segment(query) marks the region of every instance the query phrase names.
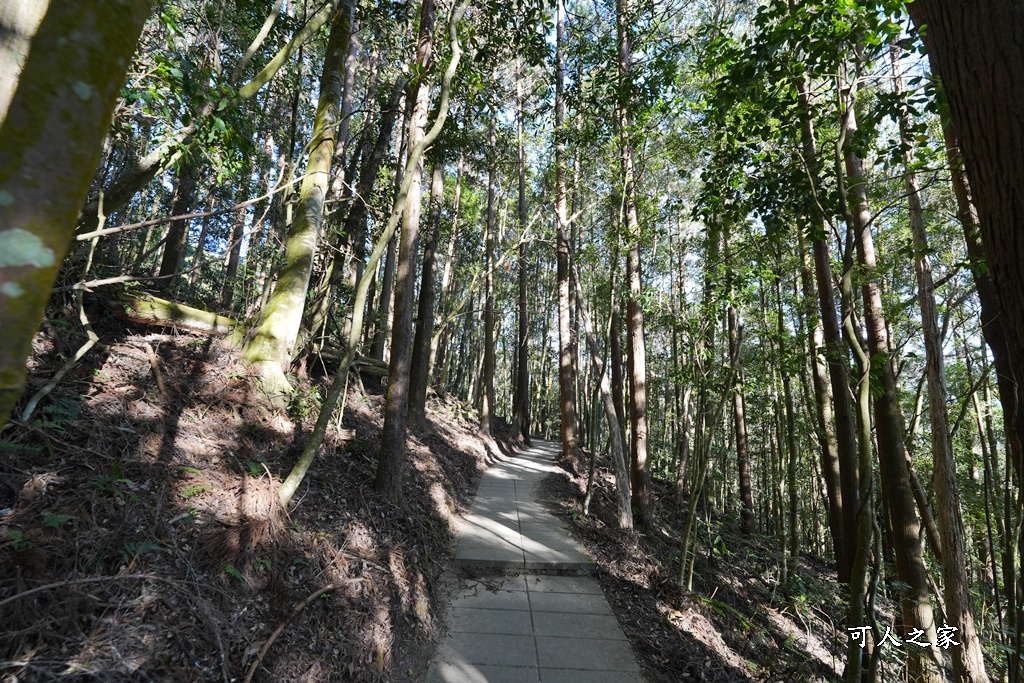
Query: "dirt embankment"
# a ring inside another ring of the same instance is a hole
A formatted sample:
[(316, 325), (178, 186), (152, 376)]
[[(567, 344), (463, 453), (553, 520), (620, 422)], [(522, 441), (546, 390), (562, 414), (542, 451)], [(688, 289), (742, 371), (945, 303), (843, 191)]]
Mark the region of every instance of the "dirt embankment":
[[(341, 431), (333, 429), (287, 516), (275, 508), (274, 485), (294, 463), (319, 409), (320, 382), (302, 382), (288, 415), (265, 408), (244, 368), (219, 341), (206, 335), (160, 333), (111, 323), (101, 330), (102, 345), (89, 353), (25, 423), (14, 421), (0, 435), (0, 680), (244, 681), (252, 668), (254, 681), (374, 681), (421, 677), (425, 648), (439, 623), (438, 578), (453, 557), (452, 517), (468, 507), (481, 471), (506, 446), (479, 438), (475, 417), (457, 402), (433, 398), (429, 406), (430, 427), (411, 436), (402, 507), (382, 502), (372, 491), (384, 397), (351, 393)], [(77, 346), (65, 331), (47, 324), (36, 340), (27, 395), (42, 386)]]
[(587, 479), (568, 472), (549, 478), (545, 486), (546, 505), (569, 524), (572, 534), (584, 544), (596, 559), (600, 583), (642, 666), (649, 683), (771, 681), (830, 683), (842, 679), (848, 635), (842, 622), (845, 609), (832, 568), (820, 558), (806, 555), (784, 584), (780, 582), (781, 555), (766, 536), (740, 537), (735, 526), (738, 520), (700, 507), (693, 592), (681, 590), (677, 580), (679, 552), (678, 542), (685, 519), (685, 504), (677, 503), (675, 488), (656, 481), (650, 517), (640, 530), (626, 533), (615, 529), (617, 504), (612, 487), (614, 480), (609, 464), (597, 470), (595, 493), (590, 516), (583, 516), (580, 504)]

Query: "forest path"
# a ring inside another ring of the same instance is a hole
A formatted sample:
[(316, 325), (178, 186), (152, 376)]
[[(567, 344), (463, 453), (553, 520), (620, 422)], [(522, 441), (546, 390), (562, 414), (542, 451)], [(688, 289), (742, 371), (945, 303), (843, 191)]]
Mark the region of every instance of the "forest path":
[(573, 540), (559, 520), (546, 512), (536, 498), (535, 491), (542, 478), (557, 470), (554, 460), (560, 448), (549, 442), (535, 441), (533, 447), (486, 470), (471, 509), (462, 529), (455, 562), (479, 570), (495, 570), (496, 576), (465, 580), (453, 601), (449, 619), (452, 630), (430, 665), (426, 683), (640, 683), (644, 680), (628, 643), (597, 582), (588, 576), (541, 574), (503, 575), (510, 570), (569, 573), (594, 570), (594, 563), (581, 546)]

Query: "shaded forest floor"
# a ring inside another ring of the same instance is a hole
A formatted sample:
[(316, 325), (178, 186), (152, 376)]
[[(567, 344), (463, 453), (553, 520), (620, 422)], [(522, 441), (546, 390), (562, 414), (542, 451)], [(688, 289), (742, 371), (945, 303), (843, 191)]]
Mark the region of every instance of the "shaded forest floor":
[[(28, 423), (13, 421), (0, 436), (0, 681), (242, 681), (259, 658), (253, 681), (419, 681), (442, 632), (454, 551), (453, 518), (469, 508), (482, 470), (511, 451), (511, 433), (501, 422), (497, 442), (480, 439), (475, 415), (457, 401), (431, 398), (428, 428), (411, 436), (403, 505), (396, 509), (372, 492), (384, 397), (351, 392), (342, 431), (333, 430), (287, 515), (275, 508), (274, 485), (294, 463), (317, 415), (324, 380), (302, 380), (288, 414), (266, 408), (235, 352), (211, 336), (176, 333), (109, 320), (96, 326), (102, 340), (41, 404)], [(838, 681), (848, 635), (839, 620), (844, 611), (829, 564), (806, 556), (787, 585), (778, 583), (778, 553), (765, 538), (740, 539), (722, 519), (700, 525), (694, 593), (682, 593), (675, 584), (681, 514), (670, 489), (657, 487), (652, 522), (645, 533), (616, 532), (610, 472), (599, 467), (591, 517), (581, 517), (579, 504), (585, 480), (567, 473), (547, 479), (546, 501), (597, 559), (599, 579), (651, 683), (675, 681)], [(43, 385), (80, 344), (61, 321), (50, 319), (36, 337), (27, 396)]]
[(675, 488), (654, 482), (652, 512), (646, 529), (628, 534), (615, 529), (616, 503), (611, 485), (614, 480), (609, 464), (596, 468), (595, 493), (588, 518), (583, 516), (581, 505), (587, 477), (568, 472), (548, 479), (543, 495), (548, 507), (570, 525), (571, 533), (585, 545), (598, 563), (598, 578), (647, 676), (649, 683), (762, 681), (827, 682), (842, 680), (848, 637), (842, 620), (845, 610), (832, 565), (819, 558), (805, 555), (785, 585), (780, 582), (780, 553), (765, 536), (742, 538), (729, 520), (702, 515), (697, 530), (697, 554), (692, 593), (680, 590), (677, 579), (680, 538), (686, 507), (675, 502)]
[[(0, 436), (0, 681), (243, 681), (258, 657), (263, 657), (253, 681), (338, 681), (415, 680), (423, 676), (444, 603), (440, 578), (453, 559), (452, 518), (469, 507), (481, 472), (506, 446), (478, 437), (476, 418), (456, 402), (431, 399), (428, 428), (411, 436), (403, 505), (395, 509), (372, 491), (384, 397), (351, 393), (343, 430), (332, 432), (286, 517), (276, 507), (273, 482), (288, 474), (316, 418), (323, 387), (303, 380), (288, 415), (265, 408), (237, 355), (215, 338), (128, 325), (110, 319), (97, 326), (102, 346), (95, 347), (43, 402), (28, 423), (9, 424)], [(36, 337), (26, 397), (44, 384), (80, 344), (61, 321), (50, 319)], [(149, 350), (159, 359), (154, 372)]]

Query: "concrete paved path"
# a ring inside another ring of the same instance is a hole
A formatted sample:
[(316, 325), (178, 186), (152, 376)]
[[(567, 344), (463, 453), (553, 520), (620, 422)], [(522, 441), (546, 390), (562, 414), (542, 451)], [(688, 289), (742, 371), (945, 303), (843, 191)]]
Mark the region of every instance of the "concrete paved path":
[(535, 496), (535, 488), (543, 478), (557, 469), (553, 461), (559, 452), (559, 446), (549, 442), (536, 441), (533, 448), (489, 468), (483, 475), (471, 510), (460, 531), (460, 540), (456, 555), (457, 564), (493, 569), (592, 570), (593, 562), (582, 547), (571, 539), (563, 524), (556, 518), (545, 511)]
[[(495, 576), (466, 581), (453, 602), (449, 622), (452, 630), (428, 669), (427, 683), (644, 683), (628, 643), (595, 579), (584, 576), (566, 575), (592, 570), (593, 562), (582, 547), (571, 538), (561, 522), (544, 511), (533, 493), (540, 480), (553, 470), (558, 445), (537, 441), (534, 447), (512, 459), (491, 467), (485, 474), (461, 534), (455, 561), (480, 571), (495, 570)], [(553, 573), (526, 573), (516, 576), (505, 576), (511, 570)]]

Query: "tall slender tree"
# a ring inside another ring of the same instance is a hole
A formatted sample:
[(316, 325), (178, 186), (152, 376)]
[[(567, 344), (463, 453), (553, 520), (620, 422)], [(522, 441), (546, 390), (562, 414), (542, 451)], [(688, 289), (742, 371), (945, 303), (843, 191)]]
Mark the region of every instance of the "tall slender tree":
[(527, 228), (526, 172), (523, 77), (523, 67), (521, 63), (517, 69), (516, 86), (518, 194), (517, 203), (517, 214), (520, 239), (518, 250), (518, 304), (517, 317), (518, 329), (515, 366), (516, 370), (513, 407), (513, 432), (521, 434), (525, 444), (530, 445), (530, 380), (529, 357), (529, 311), (526, 232)]
[[(422, 200), (421, 191), (423, 164), (421, 156), (410, 170), (411, 177), (405, 200), (399, 246), (395, 291), (395, 306), (391, 338), (391, 348), (383, 430), (374, 488), (391, 500), (400, 500), (403, 474), (408, 414), (409, 377), (412, 358), (412, 328), (416, 261)], [(430, 69), (433, 62), (433, 35), (437, 12), (434, 0), (421, 0), (416, 56), (417, 77), (410, 82), (409, 99), (413, 102), (408, 131), (407, 145), (410, 151), (419, 145), (425, 134), (430, 98)]]
[(633, 19), (629, 0), (616, 0), (616, 16), (618, 67), (618, 81), (615, 117), (619, 139), (623, 224), (628, 246), (626, 264), (629, 295), (627, 306), (627, 328), (628, 332), (627, 359), (629, 367), (632, 495), (640, 517), (644, 522), (649, 506), (648, 432), (647, 423), (647, 377), (646, 346), (642, 302), (642, 284), (640, 251), (642, 238), (636, 203), (636, 180), (634, 166), (634, 149), (632, 141), (632, 66), (633, 56), (629, 34)]
[(488, 155), (487, 209), (484, 239), (484, 297), (481, 384), (480, 432), (488, 437), (492, 435), (493, 413), (495, 409), (495, 390), (494, 381), (496, 357), (495, 334), (494, 250), (497, 221), (497, 112), (492, 110), (489, 124)]
[(344, 79), (345, 60), (349, 51), (355, 5), (353, 0), (347, 1), (332, 19), (320, 85), (318, 106), (311, 138), (305, 176), (300, 189), (295, 218), (288, 231), (285, 244), (285, 259), (272, 296), (262, 311), (253, 336), (242, 357), (260, 369), (264, 391), (275, 401), (282, 402), (292, 389), (283, 371), (290, 365), (297, 340), (319, 238), (334, 151)]
[(575, 389), (576, 384), (571, 319), (570, 258), (569, 253), (567, 203), (565, 179), (566, 168), (565, 151), (566, 128), (565, 123), (565, 14), (564, 0), (556, 0), (555, 115), (555, 199), (558, 305), (559, 375), (562, 457), (574, 463), (577, 456), (577, 423)]

